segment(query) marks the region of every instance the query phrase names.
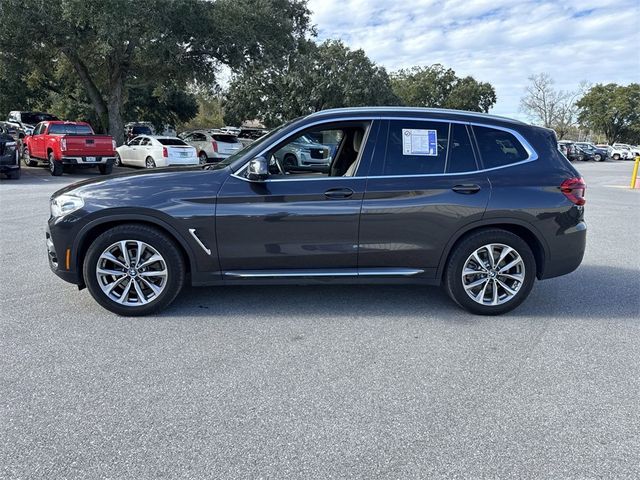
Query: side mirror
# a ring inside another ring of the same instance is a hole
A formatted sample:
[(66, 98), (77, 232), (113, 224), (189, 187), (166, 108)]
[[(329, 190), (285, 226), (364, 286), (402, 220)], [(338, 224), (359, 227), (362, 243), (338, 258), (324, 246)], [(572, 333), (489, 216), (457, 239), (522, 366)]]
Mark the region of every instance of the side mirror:
[(248, 166), (246, 178), (251, 181), (258, 182), (262, 182), (266, 180), (269, 176), (268, 165), (267, 160), (263, 157), (256, 157), (250, 161)]

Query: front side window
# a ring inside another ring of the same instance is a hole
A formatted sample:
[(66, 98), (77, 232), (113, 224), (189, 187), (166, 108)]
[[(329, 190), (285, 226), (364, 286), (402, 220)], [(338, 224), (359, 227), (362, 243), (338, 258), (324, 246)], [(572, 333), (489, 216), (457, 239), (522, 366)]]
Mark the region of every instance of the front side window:
[(377, 175), (407, 175), (444, 174), (447, 154), (449, 133), (449, 123), (443, 122), (392, 120), (389, 124), (388, 139), (384, 164), (372, 174)]
[(529, 154), (516, 137), (510, 132), (489, 127), (477, 126), (473, 126), (473, 129), (484, 168), (493, 168), (512, 164), (529, 159)]
[(271, 175), (283, 177), (299, 177), (354, 176), (364, 147), (364, 143), (370, 122), (350, 122), (343, 124), (338, 124), (311, 129), (295, 135), (283, 143), (277, 145), (267, 153), (267, 158)]

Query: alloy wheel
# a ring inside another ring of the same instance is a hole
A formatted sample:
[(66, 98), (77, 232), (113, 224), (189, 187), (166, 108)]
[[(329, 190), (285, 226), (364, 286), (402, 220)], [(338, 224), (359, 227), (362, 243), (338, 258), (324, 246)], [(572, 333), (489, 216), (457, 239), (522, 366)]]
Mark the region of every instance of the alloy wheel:
[(108, 298), (119, 304), (132, 307), (145, 305), (157, 299), (167, 286), (168, 274), (167, 263), (160, 253), (152, 246), (139, 240), (123, 240), (112, 244), (103, 251), (97, 262), (96, 274), (99, 286)]
[(505, 304), (514, 298), (524, 283), (525, 277), (525, 264), (519, 253), (513, 248), (507, 245), (498, 243), (484, 245), (476, 250), (467, 258), (462, 270), (462, 284), (468, 296), (478, 304), (492, 306)]

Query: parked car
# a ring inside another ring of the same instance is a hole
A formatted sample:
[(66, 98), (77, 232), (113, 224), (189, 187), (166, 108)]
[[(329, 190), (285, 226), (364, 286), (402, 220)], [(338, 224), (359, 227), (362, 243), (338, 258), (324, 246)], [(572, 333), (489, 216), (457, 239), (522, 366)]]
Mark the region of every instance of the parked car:
[(0, 134), (3, 134), (11, 136), (14, 140), (18, 140), (22, 137), (20, 137), (21, 130), (17, 127), (7, 122), (0, 122)]
[(116, 149), (116, 166), (124, 165), (150, 168), (172, 166), (198, 165), (199, 161), (195, 148), (187, 144), (178, 137), (168, 137), (158, 136), (142, 135), (135, 138), (126, 144), (121, 146)]
[(21, 174), (19, 151), (17, 141), (13, 136), (0, 132), (0, 174), (6, 174), (9, 179), (20, 179)]
[(115, 142), (111, 136), (105, 135), (96, 135), (90, 125), (84, 122), (46, 121), (38, 124), (31, 135), (24, 138), (23, 160), (26, 166), (36, 167), (41, 163), (47, 164), (52, 175), (58, 176), (63, 174), (64, 166), (83, 167), (97, 167), (102, 175), (111, 174), (115, 158)]
[(11, 111), (7, 118), (7, 122), (15, 127), (19, 130), (19, 137), (22, 138), (28, 135), (31, 135), (36, 125), (41, 122), (48, 121), (55, 121), (59, 120), (56, 116), (51, 114), (42, 112), (20, 111)]
[(275, 153), (275, 156), (286, 168), (291, 169), (295, 167), (309, 167), (322, 165), (329, 166), (331, 159), (331, 151), (329, 147), (315, 141), (308, 135), (302, 135), (294, 142), (289, 143)]
[(578, 161), (585, 161), (594, 159), (593, 155), (585, 151), (576, 144), (576, 142), (563, 140), (558, 142), (559, 148), (562, 152), (571, 162)]
[(627, 160), (633, 160), (634, 158), (634, 153), (632, 150), (630, 145), (621, 143), (615, 143), (611, 146), (620, 154), (619, 158)]
[(588, 142), (576, 142), (575, 145), (580, 148), (584, 152), (586, 152), (588, 156), (594, 160), (599, 162), (601, 161), (605, 161), (608, 156), (608, 150), (600, 148), (593, 144)]
[(129, 141), (136, 137), (140, 135), (146, 135), (150, 136), (154, 134), (152, 127), (150, 125), (142, 123), (132, 123), (125, 124), (125, 140)]
[(225, 126), (220, 129), (222, 131), (220, 132), (231, 134), (237, 136), (240, 134), (240, 130), (242, 130), (238, 127), (229, 126)]
[(210, 161), (217, 161), (228, 157), (243, 148), (242, 143), (233, 135), (214, 130), (213, 131), (200, 130), (189, 133), (182, 138), (186, 143), (196, 148), (200, 164), (204, 164)]
[[(553, 131), (492, 115), (437, 109), (381, 107), (325, 110), (285, 124), (238, 153), (214, 165), (178, 170), (152, 171), (69, 186), (53, 194), (47, 232), (47, 244), (50, 267), (61, 278), (88, 290), (103, 308), (122, 315), (145, 315), (168, 306), (176, 297), (187, 280), (196, 285), (310, 284), (380, 282), (442, 285), (455, 302), (473, 313), (494, 315), (508, 312), (524, 301), (536, 280), (561, 276), (575, 270), (582, 261), (586, 238), (584, 182), (577, 171), (557, 149)], [(303, 135), (316, 136), (328, 133), (341, 137), (341, 145), (326, 172), (288, 171), (274, 153)]]

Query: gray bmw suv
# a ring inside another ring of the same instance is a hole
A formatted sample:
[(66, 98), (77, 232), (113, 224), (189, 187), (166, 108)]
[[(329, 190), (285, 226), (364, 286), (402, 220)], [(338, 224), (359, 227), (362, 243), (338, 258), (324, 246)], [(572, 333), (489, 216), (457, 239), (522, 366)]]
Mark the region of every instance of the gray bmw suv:
[[(121, 315), (144, 315), (166, 307), (175, 299), (186, 281), (194, 285), (312, 284), (317, 282), (354, 283), (406, 283), (442, 286), (457, 304), (473, 313), (494, 315), (508, 312), (523, 302), (536, 281), (571, 273), (582, 261), (587, 234), (584, 220), (585, 184), (577, 171), (559, 151), (553, 131), (505, 118), (469, 112), (445, 110), (381, 107), (326, 110), (282, 125), (243, 150), (212, 166), (147, 171), (82, 182), (54, 193), (47, 233), (47, 246), (51, 269), (63, 279), (88, 290), (100, 305)], [(333, 143), (330, 163), (297, 168), (282, 161), (284, 151), (303, 136)]]

